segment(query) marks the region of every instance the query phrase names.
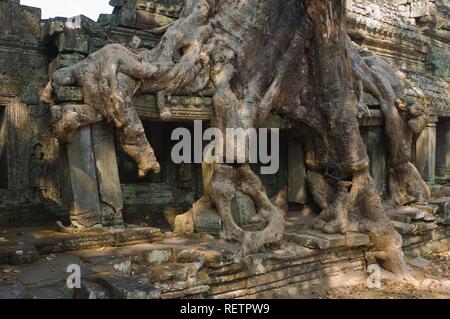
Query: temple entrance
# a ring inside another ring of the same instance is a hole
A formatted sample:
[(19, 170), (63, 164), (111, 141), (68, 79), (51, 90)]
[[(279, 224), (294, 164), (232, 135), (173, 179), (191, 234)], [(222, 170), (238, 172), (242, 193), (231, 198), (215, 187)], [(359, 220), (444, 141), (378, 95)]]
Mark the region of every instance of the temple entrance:
[(0, 189), (8, 189), (8, 179), (7, 156), (7, 145), (6, 141), (7, 141), (6, 131), (7, 127), (6, 122), (6, 105), (0, 105)]

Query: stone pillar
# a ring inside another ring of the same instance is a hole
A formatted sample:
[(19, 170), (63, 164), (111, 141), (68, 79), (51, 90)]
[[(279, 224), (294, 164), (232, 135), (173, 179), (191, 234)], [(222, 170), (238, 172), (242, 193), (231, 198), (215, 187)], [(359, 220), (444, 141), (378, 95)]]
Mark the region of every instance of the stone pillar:
[(379, 125), (374, 125), (372, 126), (367, 126), (365, 130), (365, 136), (367, 152), (370, 159), (370, 173), (373, 178), (378, 190), (382, 196), (386, 196), (388, 192), (387, 189), (388, 172), (387, 171), (387, 151), (388, 153), (386, 142), (387, 138), (385, 135), (385, 130), (383, 126)]
[(416, 159), (417, 167), (424, 180), (429, 183), (433, 183), (435, 178), (436, 160), (436, 120), (438, 119), (432, 117), (428, 125), (421, 134), (417, 140), (416, 147)]
[(446, 178), (450, 178), (450, 119), (446, 119), (445, 124), (444, 130), (445, 142), (445, 152), (444, 150), (445, 156), (445, 166)]
[(446, 174), (446, 138), (445, 133), (446, 135), (446, 121), (441, 118), (437, 123), (437, 127), (436, 158), (436, 176), (439, 178), (445, 178)]
[(123, 224), (122, 214), (123, 208), (123, 201), (116, 154), (114, 139), (114, 132), (112, 126), (104, 122), (92, 125), (92, 138), (98, 185), (100, 204), (102, 215), (102, 224), (105, 226), (110, 226)]
[(307, 188), (306, 172), (306, 168), (304, 156), (304, 151), (302, 145), (297, 141), (290, 141), (288, 148), (288, 198), (289, 202), (293, 203), (306, 204), (309, 200)]
[(69, 169), (70, 191), (70, 198), (71, 202), (70, 215), (72, 224), (87, 227), (91, 227), (98, 224), (106, 226), (110, 226), (123, 223), (122, 217), (123, 202), (118, 171), (112, 127), (104, 123), (94, 125), (82, 128), (77, 131), (72, 138), (71, 142), (67, 146), (67, 154)]
[(67, 146), (67, 153), (69, 168), (69, 174), (71, 190), (71, 198), (72, 202), (70, 208), (70, 217), (73, 225), (85, 227), (90, 227), (101, 223), (101, 212), (94, 156), (92, 146), (91, 127), (85, 127), (78, 130), (73, 136), (70, 143)]

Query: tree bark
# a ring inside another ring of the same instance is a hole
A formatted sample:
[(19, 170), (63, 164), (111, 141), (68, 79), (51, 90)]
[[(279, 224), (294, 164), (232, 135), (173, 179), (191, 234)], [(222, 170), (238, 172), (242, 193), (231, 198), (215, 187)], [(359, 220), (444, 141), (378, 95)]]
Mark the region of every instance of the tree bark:
[[(359, 131), (356, 99), (352, 92), (352, 70), (345, 24), (345, 1), (341, 0), (199, 0), (186, 2), (186, 9), (181, 18), (168, 28), (157, 48), (135, 54), (117, 45), (107, 46), (76, 65), (56, 72), (53, 77), (53, 86), (78, 84), (83, 87), (87, 103), (104, 118), (114, 123), (122, 132), (124, 145), (130, 145), (128, 152), (138, 162), (142, 175), (151, 169), (157, 169), (152, 148), (143, 134), (140, 121), (135, 114), (131, 96), (137, 92), (157, 94), (159, 107), (163, 118), (170, 118), (170, 109), (165, 104), (166, 97), (175, 94), (200, 92), (211, 81), (216, 89), (213, 100), (215, 114), (213, 125), (223, 131), (227, 128), (258, 128), (270, 112), (277, 112), (291, 119), (305, 142), (307, 162), (314, 198), (320, 199), (323, 210), (313, 227), (331, 233), (361, 230), (369, 232), (375, 247), (372, 256), (382, 260), (389, 270), (403, 274), (407, 272), (401, 249), (401, 239), (384, 212), (374, 183), (369, 173), (369, 160)], [(224, 222), (226, 239), (241, 241), (246, 253), (256, 251), (267, 244), (281, 241), (284, 233), (283, 218), (269, 200), (260, 180), (246, 165), (215, 164), (208, 195)], [(261, 216), (269, 224), (263, 231), (253, 232), (246, 231), (237, 226), (232, 217), (230, 207), (233, 196), (239, 190), (252, 198)], [(330, 169), (346, 177), (336, 185), (329, 185), (324, 176)], [(354, 221), (349, 218), (349, 210), (359, 212), (360, 219)]]

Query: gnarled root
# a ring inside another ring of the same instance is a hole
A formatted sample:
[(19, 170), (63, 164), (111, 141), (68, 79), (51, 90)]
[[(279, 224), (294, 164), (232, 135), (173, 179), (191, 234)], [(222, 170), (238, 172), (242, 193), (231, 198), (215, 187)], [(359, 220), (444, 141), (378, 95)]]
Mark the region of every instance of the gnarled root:
[[(214, 202), (217, 210), (222, 219), (224, 226), (224, 239), (241, 242), (245, 255), (257, 251), (267, 244), (280, 242), (283, 238), (284, 234), (284, 219), (270, 201), (261, 182), (255, 173), (253, 173), (248, 165), (240, 166), (236, 168), (225, 165), (217, 164), (214, 169), (212, 180), (209, 191), (210, 196)], [(246, 231), (239, 227), (234, 220), (232, 215), (231, 208), (232, 200), (237, 191), (241, 191), (251, 197), (257, 208), (258, 213), (267, 223), (267, 227), (261, 231)]]
[[(352, 182), (342, 181), (337, 183), (337, 190), (335, 194), (331, 193), (332, 189), (328, 183), (322, 175), (316, 172), (308, 172), (309, 183), (316, 181), (316, 187), (312, 188), (313, 197), (319, 199), (319, 205), (323, 210), (320, 215), (305, 227), (322, 231), (326, 233), (339, 233), (343, 234), (353, 231), (367, 232), (370, 236), (374, 249), (367, 254), (368, 263), (373, 264), (380, 262), (385, 269), (405, 278), (410, 278), (408, 268), (404, 259), (404, 255), (402, 251), (402, 239), (395, 229), (382, 208), (381, 201), (374, 183), (367, 169), (360, 171), (354, 171), (352, 175)], [(358, 221), (349, 219), (349, 210), (359, 210), (360, 219)], [(322, 185), (318, 189), (317, 185)]]
[(67, 105), (63, 106), (55, 105), (51, 107), (51, 121), (53, 124), (53, 133), (58, 140), (62, 142), (69, 142), (73, 135), (79, 128), (102, 121), (102, 117), (99, 113), (89, 106), (84, 104), (79, 105)]
[(357, 231), (358, 227), (356, 223), (350, 221), (349, 216), (349, 210), (352, 206), (352, 204), (349, 193), (353, 183), (346, 181), (339, 181), (336, 194), (333, 194), (331, 187), (322, 175), (316, 172), (310, 171), (308, 173), (308, 180), (313, 197), (318, 205), (323, 209), (319, 216), (309, 223), (305, 225), (306, 229), (311, 228), (332, 234), (339, 233), (344, 234), (350, 231)]
[(411, 162), (405, 162), (394, 167), (390, 170), (389, 181), (389, 189), (391, 198), (396, 205), (404, 205), (416, 202), (423, 203), (428, 202), (431, 196), (431, 192), (428, 186), (421, 176), (416, 167)]
[(146, 176), (151, 170), (155, 173), (159, 173), (161, 169), (160, 165), (156, 158), (155, 153), (153, 149), (145, 138), (145, 134), (135, 139), (134, 143), (129, 143), (125, 140), (126, 141), (122, 140), (122, 146), (124, 151), (137, 162), (138, 166), (138, 176), (142, 178)]
[(383, 268), (391, 272), (406, 278), (410, 277), (409, 272), (402, 249), (402, 238), (396, 230), (387, 216), (384, 211), (375, 185), (368, 171), (364, 171), (353, 174), (353, 186), (351, 194), (352, 201), (359, 210), (363, 218), (360, 223), (360, 231), (368, 233), (374, 246), (373, 250), (367, 254), (369, 265), (377, 262), (381, 262)]

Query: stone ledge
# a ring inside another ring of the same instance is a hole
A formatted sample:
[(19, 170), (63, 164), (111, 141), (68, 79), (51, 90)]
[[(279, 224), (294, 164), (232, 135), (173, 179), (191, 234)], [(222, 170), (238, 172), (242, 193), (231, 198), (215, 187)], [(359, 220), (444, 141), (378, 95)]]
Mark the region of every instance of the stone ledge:
[(129, 228), (106, 230), (101, 229), (97, 230), (83, 231), (76, 234), (66, 234), (48, 230), (31, 231), (29, 236), (21, 236), (17, 237), (13, 235), (9, 236), (5, 235), (6, 240), (0, 246), (0, 264), (8, 264), (15, 265), (35, 262), (40, 256), (45, 255), (95, 248), (108, 247), (116, 247), (135, 244), (152, 242), (160, 238), (161, 234), (160, 230), (156, 228), (146, 227), (137, 227), (133, 228)]

